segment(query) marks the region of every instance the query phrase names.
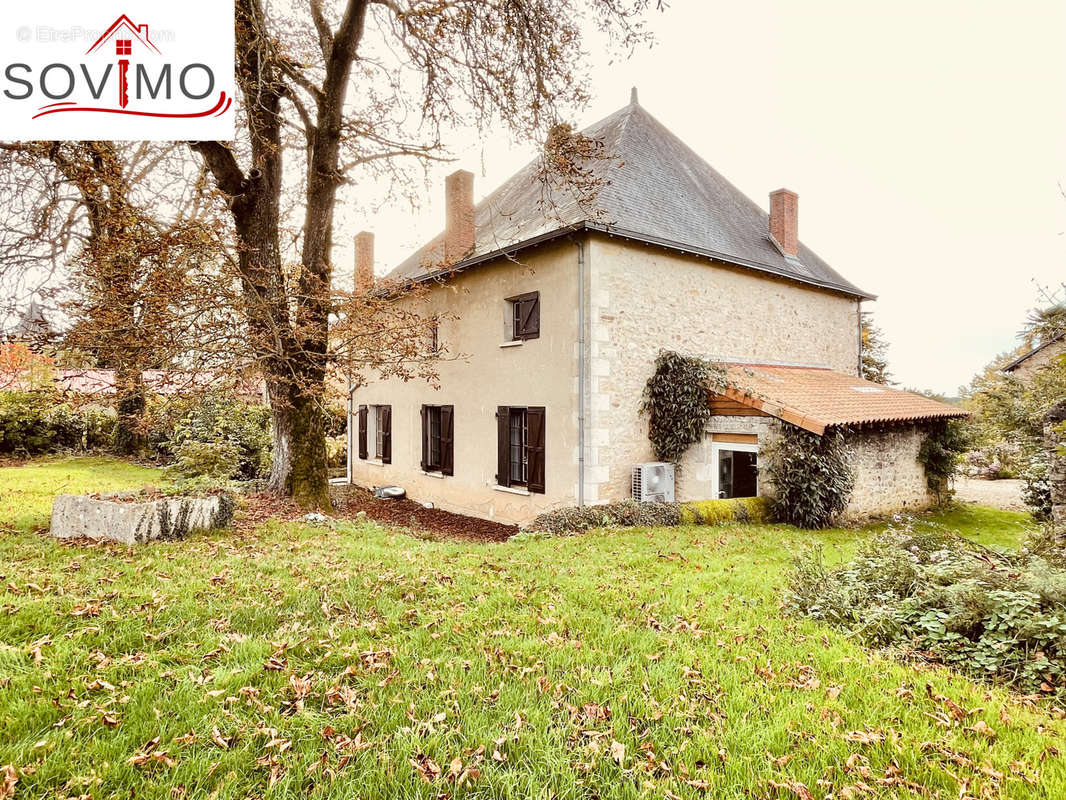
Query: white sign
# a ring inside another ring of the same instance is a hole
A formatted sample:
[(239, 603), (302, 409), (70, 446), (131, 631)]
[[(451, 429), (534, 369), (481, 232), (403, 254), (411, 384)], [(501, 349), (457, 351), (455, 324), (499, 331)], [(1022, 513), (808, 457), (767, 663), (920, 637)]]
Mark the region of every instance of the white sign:
[(234, 135), (234, 13), (232, 1), (222, 0), (88, 0), (35, 0), (31, 2), (4, 1), (0, 7), (0, 140), (232, 140)]

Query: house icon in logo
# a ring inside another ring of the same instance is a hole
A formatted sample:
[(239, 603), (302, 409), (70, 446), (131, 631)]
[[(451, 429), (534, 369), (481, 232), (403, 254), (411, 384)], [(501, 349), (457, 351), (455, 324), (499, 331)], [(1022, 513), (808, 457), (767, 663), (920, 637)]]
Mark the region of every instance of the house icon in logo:
[(129, 98), (128, 86), (129, 56), (131, 56), (134, 41), (156, 53), (161, 53), (149, 39), (147, 25), (136, 25), (124, 13), (106, 30), (88, 50), (87, 55), (99, 51), (114, 38), (119, 74), (119, 106), (124, 109), (128, 104)]

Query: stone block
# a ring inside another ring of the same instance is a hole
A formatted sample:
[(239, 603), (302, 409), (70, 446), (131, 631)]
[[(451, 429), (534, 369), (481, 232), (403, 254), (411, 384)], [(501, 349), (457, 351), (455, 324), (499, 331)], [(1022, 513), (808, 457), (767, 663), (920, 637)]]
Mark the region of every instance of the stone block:
[(53, 504), (50, 533), (58, 539), (85, 538), (96, 540), (111, 540), (126, 544), (136, 544), (158, 539), (180, 539), (194, 532), (226, 527), (232, 519), (234, 504), (232, 496), (224, 494), (205, 497), (169, 497), (151, 500), (140, 500), (132, 492), (99, 497), (76, 495), (58, 495)]

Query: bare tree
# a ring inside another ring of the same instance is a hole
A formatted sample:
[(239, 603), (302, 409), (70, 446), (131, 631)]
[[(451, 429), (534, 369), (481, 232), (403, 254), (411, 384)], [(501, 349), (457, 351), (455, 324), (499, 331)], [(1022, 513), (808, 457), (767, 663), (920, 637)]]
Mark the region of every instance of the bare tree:
[[(375, 174), (403, 180), (404, 164), (442, 157), (441, 134), (457, 126), (503, 124), (517, 135), (539, 139), (559, 121), (559, 110), (581, 106), (588, 97), (581, 70), (585, 31), (596, 29), (620, 48), (630, 48), (648, 38), (640, 21), (651, 0), (306, 0), (295, 9), (269, 12), (263, 0), (236, 0), (237, 83), (244, 100), (239, 140), (234, 146), (212, 141), (191, 144), (203, 158), (231, 212), (238, 239), (238, 271), (251, 345), (264, 369), (274, 418), (274, 459), (269, 485), (309, 506), (329, 506), (321, 401), (328, 373), (343, 358), (330, 343), (330, 312), (347, 321), (348, 334), (335, 338), (344, 344), (367, 341), (365, 317), (375, 304), (359, 297), (339, 308), (330, 298), (334, 213), (340, 186), (358, 189), (358, 181)], [(284, 188), (297, 163), (303, 169), (302, 192), (294, 225), (299, 262), (290, 268), (283, 260)], [(399, 334), (399, 352), (386, 360), (363, 348), (370, 363), (388, 363), (391, 370), (421, 372), (423, 363)]]

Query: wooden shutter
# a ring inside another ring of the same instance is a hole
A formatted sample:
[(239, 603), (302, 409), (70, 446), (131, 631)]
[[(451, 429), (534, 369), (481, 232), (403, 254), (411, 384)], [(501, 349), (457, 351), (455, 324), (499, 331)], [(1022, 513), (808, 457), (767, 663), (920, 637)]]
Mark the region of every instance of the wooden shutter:
[(527, 488), (530, 492), (545, 493), (545, 407), (528, 407), (527, 415), (528, 434), (527, 438), (528, 472)]
[(539, 304), (539, 292), (525, 301), (527, 307), (523, 309), (523, 334), (524, 338), (539, 338), (540, 309)]
[(428, 457), (428, 438), (429, 434), (428, 415), (428, 407), (424, 404), (421, 408), (421, 470), (428, 471), (427, 463)]
[(368, 459), (367, 436), (367, 429), (368, 407), (365, 405), (360, 405), (358, 411), (358, 458), (364, 460)]
[(382, 429), (382, 455), (381, 459), (384, 464), (391, 464), (391, 406), (382, 407), (380, 422)]
[(453, 449), (454, 435), (453, 421), (454, 417), (454, 406), (441, 406), (441, 440), (440, 444), (441, 456), (441, 472), (445, 475), (454, 475), (454, 453)]
[(500, 406), (497, 411), (498, 450), (497, 485), (506, 487), (510, 485), (510, 460), (509, 437), (509, 427), (510, 407)]

